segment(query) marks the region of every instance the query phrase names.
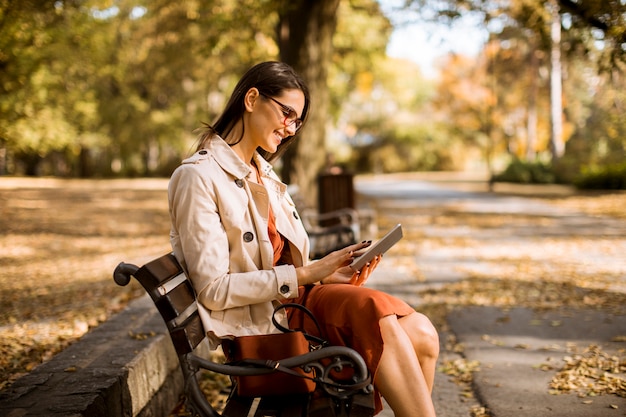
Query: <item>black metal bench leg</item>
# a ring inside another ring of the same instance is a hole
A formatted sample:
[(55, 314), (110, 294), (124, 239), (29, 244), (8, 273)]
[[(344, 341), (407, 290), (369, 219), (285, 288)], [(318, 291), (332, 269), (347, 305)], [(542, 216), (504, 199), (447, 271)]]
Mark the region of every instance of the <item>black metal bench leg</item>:
[(310, 401), (308, 409), (308, 417), (336, 417), (336, 404), (334, 400), (329, 397), (325, 396), (314, 396)]
[(348, 410), (348, 416), (353, 417), (369, 417), (373, 416), (374, 411), (375, 407), (373, 394), (357, 394), (352, 397)]
[(233, 417), (247, 417), (248, 415), (254, 399), (252, 398), (243, 398), (238, 397), (234, 398), (230, 398), (226, 405), (226, 406), (222, 413), (224, 416)]

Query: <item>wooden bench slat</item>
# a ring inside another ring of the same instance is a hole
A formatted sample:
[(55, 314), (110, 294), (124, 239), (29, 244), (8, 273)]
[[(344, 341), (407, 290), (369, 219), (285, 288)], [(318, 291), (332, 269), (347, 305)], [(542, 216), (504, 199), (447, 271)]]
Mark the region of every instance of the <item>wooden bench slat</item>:
[(136, 277), (147, 290), (154, 291), (159, 286), (177, 276), (183, 271), (173, 254), (169, 253), (158, 258), (142, 266), (137, 272)]
[(174, 319), (187, 310), (190, 305), (195, 305), (195, 295), (189, 282), (185, 281), (173, 290), (164, 296), (161, 296), (155, 300), (155, 304), (166, 322), (168, 322)]
[(176, 351), (180, 355), (191, 352), (203, 341), (206, 336), (200, 317), (197, 311), (182, 325), (175, 329), (169, 331)]

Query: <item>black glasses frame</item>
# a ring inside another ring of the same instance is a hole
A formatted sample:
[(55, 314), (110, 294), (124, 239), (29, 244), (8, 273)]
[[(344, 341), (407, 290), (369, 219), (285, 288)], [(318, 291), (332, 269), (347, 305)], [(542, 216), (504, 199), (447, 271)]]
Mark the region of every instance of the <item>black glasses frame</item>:
[(292, 108), (282, 103), (274, 98), (270, 96), (260, 92), (260, 95), (271, 100), (280, 106), (282, 112), (285, 117), (283, 121), (284, 126), (286, 127), (294, 125), (296, 131), (298, 131), (302, 125), (302, 120), (297, 117), (297, 112)]

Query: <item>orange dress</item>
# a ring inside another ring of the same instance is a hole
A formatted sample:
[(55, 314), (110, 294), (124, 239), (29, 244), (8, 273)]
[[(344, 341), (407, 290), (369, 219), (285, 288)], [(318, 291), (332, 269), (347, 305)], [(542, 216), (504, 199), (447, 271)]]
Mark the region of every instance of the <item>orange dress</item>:
[[(384, 292), (369, 288), (343, 284), (328, 284), (326, 285), (311, 285), (300, 288), (299, 297), (286, 301), (304, 305), (313, 313), (320, 325), (322, 334), (320, 336), (332, 345), (350, 347), (357, 351), (363, 358), (371, 375), (375, 377), (383, 350), (383, 343), (379, 323), (381, 318), (394, 314), (400, 318), (416, 311), (405, 302)], [(270, 208), (269, 223), (269, 235), (274, 248), (274, 264), (280, 263), (285, 260), (283, 249), (285, 247), (283, 237), (277, 232), (273, 214)], [(318, 331), (314, 323), (298, 310), (292, 309), (288, 311), (290, 327), (302, 329), (313, 335), (317, 335)], [(376, 414), (383, 409), (380, 394), (376, 389), (375, 402)]]

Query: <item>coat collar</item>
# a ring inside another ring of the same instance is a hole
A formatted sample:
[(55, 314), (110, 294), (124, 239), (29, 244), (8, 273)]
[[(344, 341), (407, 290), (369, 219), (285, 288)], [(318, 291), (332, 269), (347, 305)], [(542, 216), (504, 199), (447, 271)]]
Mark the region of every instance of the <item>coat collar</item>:
[(272, 165), (268, 162), (257, 152), (254, 156), (254, 158), (256, 165), (259, 169), (265, 185), (267, 187), (276, 193), (281, 199), (288, 187), (275, 175)]
[[(225, 141), (220, 137), (216, 135), (207, 143), (205, 148), (199, 150), (193, 155), (182, 162), (185, 163), (196, 163), (211, 158), (227, 173), (237, 179), (244, 179), (252, 173), (252, 169), (243, 161), (239, 157)], [(275, 173), (271, 164), (267, 161), (256, 151), (253, 157), (263, 179), (264, 184), (268, 190), (273, 191), (277, 196), (281, 197), (285, 194), (287, 187), (278, 177)]]
[[(248, 165), (243, 161), (239, 157), (225, 141), (220, 136), (215, 136), (208, 144), (207, 148), (214, 156), (215, 161), (220, 165), (223, 170), (238, 179), (245, 179), (252, 171)], [(280, 195), (284, 194), (286, 190), (286, 185), (281, 182), (273, 173), (273, 166), (268, 162), (256, 151), (253, 157), (262, 177), (269, 180), (264, 182), (269, 185)]]
[(213, 155), (216, 162), (223, 170), (236, 178), (241, 179), (245, 178), (250, 174), (251, 170), (249, 166), (241, 160), (237, 154), (232, 149), (220, 136), (215, 136), (208, 143), (207, 148)]

